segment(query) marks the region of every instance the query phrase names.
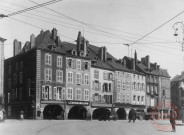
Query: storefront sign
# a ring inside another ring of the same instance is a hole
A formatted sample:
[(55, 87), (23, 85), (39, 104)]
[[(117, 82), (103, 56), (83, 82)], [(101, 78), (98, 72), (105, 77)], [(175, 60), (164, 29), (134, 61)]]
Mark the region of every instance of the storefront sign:
[(68, 105), (80, 105), (89, 106), (89, 101), (66, 101)]

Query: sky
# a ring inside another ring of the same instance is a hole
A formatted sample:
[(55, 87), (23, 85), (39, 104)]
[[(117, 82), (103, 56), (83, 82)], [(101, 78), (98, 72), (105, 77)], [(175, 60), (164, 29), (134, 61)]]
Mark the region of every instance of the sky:
[[(56, 27), (61, 40), (74, 43), (77, 38), (78, 32), (81, 31), (83, 36), (92, 44), (98, 46), (106, 46), (108, 52), (118, 59), (128, 56), (132, 57), (136, 49), (139, 60), (146, 55), (150, 55), (150, 62), (154, 63), (156, 62), (162, 68), (167, 69), (171, 78), (178, 74), (181, 74), (184, 68), (184, 53), (181, 45), (183, 40), (182, 27), (182, 23), (176, 23), (184, 21), (184, 13), (181, 14), (138, 42), (131, 44), (139, 39), (183, 11), (184, 0), (64, 0), (45, 7), (54, 10), (54, 12), (43, 7), (9, 17), (0, 19), (0, 37), (7, 39), (4, 45), (5, 59), (13, 56), (13, 42), (15, 38), (23, 43), (30, 40), (30, 35), (33, 34), (37, 36), (41, 30), (51, 30)], [(30, 1), (34, 1), (40, 4), (51, 0), (0, 0), (0, 14), (8, 15), (8, 14), (31, 7), (36, 5)], [(174, 36), (175, 31), (172, 26), (174, 25), (178, 30), (178, 37)], [(130, 44), (129, 50), (125, 44)]]

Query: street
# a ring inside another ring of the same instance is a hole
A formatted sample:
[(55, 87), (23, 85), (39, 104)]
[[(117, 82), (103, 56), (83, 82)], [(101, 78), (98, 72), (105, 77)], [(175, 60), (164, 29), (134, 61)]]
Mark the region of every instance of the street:
[[(180, 124), (176, 126), (176, 133), (168, 131), (166, 131), (154, 128), (151, 122), (152, 121), (140, 121), (138, 120), (134, 123), (130, 122), (129, 124), (127, 120), (109, 121), (99, 121), (95, 120), (91, 121), (73, 120), (64, 120), (66, 121), (60, 120), (21, 120), (7, 120), (4, 122), (0, 123), (0, 135), (149, 135), (171, 135), (169, 134), (181, 135), (184, 131), (184, 124)], [(167, 120), (160, 120), (156, 122), (158, 122), (160, 126), (170, 126), (169, 121)]]

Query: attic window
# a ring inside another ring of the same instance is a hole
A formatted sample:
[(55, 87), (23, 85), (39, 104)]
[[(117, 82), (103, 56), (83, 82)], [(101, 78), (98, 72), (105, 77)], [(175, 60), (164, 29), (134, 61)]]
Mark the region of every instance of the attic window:
[(76, 55), (76, 51), (74, 50), (70, 53), (72, 53), (72, 55)]

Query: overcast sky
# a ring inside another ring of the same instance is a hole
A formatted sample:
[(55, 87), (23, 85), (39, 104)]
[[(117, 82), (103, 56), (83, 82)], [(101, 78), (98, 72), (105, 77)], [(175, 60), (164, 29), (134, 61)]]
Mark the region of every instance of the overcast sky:
[[(81, 31), (86, 39), (92, 44), (98, 46), (106, 46), (108, 51), (118, 59), (128, 55), (128, 47), (122, 44), (130, 44), (153, 30), (176, 15), (184, 10), (183, 6), (184, 2), (183, 0), (61, 0), (63, 1), (47, 6), (47, 7), (57, 12), (57, 14), (43, 7), (32, 11), (27, 12), (7, 18), (0, 19), (0, 36), (8, 40), (5, 43), (5, 59), (13, 56), (13, 40), (16, 39), (24, 43), (30, 40), (30, 35), (33, 34), (38, 35), (41, 29), (50, 30), (54, 27), (57, 29), (62, 41), (66, 41), (73, 42), (77, 37), (78, 31)], [(129, 47), (129, 56), (134, 55), (133, 54), (136, 49), (139, 60), (146, 55), (150, 55), (150, 60), (152, 63), (157, 62), (160, 66), (162, 68), (168, 69), (170, 76), (173, 77), (177, 74), (181, 74), (181, 72), (184, 68), (184, 52), (181, 51), (181, 43), (177, 43), (176, 41), (182, 41), (182, 28), (178, 24), (179, 30), (179, 38), (173, 37), (174, 31), (172, 27), (175, 23), (184, 21), (184, 13), (183, 13), (142, 40)], [(0, 0), (0, 13), (7, 14), (30, 7), (34, 6), (35, 4), (28, 0)], [(31, 0), (38, 3), (42, 3), (50, 0)], [(70, 17), (78, 21), (76, 21), (69, 19)], [(88, 25), (81, 24), (83, 23)]]

